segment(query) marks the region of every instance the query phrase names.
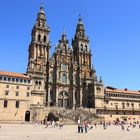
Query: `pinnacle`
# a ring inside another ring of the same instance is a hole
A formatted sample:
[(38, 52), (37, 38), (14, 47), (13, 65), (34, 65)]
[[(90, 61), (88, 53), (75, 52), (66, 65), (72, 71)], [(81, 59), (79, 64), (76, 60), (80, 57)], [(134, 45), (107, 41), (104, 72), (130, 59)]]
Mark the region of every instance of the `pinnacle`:
[(40, 13), (45, 13), (44, 10), (44, 6), (41, 2), (40, 11)]
[(78, 24), (83, 24), (81, 15), (79, 13), (79, 17)]

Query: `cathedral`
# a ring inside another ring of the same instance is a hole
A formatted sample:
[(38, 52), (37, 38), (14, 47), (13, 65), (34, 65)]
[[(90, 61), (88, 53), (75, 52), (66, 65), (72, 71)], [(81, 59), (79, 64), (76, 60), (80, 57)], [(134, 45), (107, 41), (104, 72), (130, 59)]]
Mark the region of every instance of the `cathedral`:
[(110, 86), (104, 87), (102, 79), (97, 79), (96, 72), (92, 63), (92, 56), (91, 51), (89, 45), (89, 39), (86, 33), (83, 22), (80, 15), (76, 27), (75, 34), (71, 42), (68, 41), (65, 32), (63, 32), (60, 39), (56, 45), (52, 57), (50, 54), (51, 45), (51, 41), (49, 38), (50, 28), (46, 22), (46, 17), (43, 5), (41, 5), (37, 18), (32, 30), (31, 37), (31, 42), (29, 45), (28, 54), (28, 62), (26, 74), (0, 71), (0, 122), (30, 122), (41, 121), (45, 119), (52, 120), (52, 114), (58, 118), (66, 119), (75, 123), (79, 118), (91, 122), (97, 118), (103, 119), (106, 121), (128, 121), (132, 122), (134, 120), (140, 121), (140, 91), (133, 91), (126, 89), (118, 89)]
[[(92, 57), (91, 51), (89, 47), (89, 39), (85, 32), (84, 24), (83, 24), (81, 16), (79, 16), (78, 22), (76, 27), (76, 31), (71, 43), (72, 43), (72, 48), (70, 48), (65, 32), (63, 32), (61, 37), (56, 46), (55, 45), (55, 50), (52, 56), (50, 56), (51, 41), (49, 40), (49, 36), (50, 28), (46, 22), (46, 18), (43, 6), (41, 6), (38, 14), (37, 19), (32, 31), (32, 38), (31, 43), (29, 46), (29, 56), (27, 72), (30, 77), (32, 78), (33, 84), (34, 89), (32, 94), (36, 96), (42, 96), (42, 103), (45, 103), (46, 106), (54, 106), (68, 108), (73, 109), (81, 107), (94, 107), (94, 102), (92, 102), (94, 97), (94, 92), (90, 93), (89, 86), (98, 85), (99, 88), (103, 86), (102, 81), (97, 81), (96, 73), (91, 61)], [(91, 100), (89, 104), (89, 99)]]

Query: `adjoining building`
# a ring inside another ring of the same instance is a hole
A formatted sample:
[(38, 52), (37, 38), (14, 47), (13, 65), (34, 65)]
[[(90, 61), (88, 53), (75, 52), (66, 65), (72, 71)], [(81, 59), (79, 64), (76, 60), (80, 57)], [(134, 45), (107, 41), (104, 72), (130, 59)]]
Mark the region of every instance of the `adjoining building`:
[[(50, 28), (46, 22), (46, 18), (43, 5), (41, 5), (39, 13), (38, 13), (36, 22), (32, 30), (31, 42), (29, 46), (29, 52), (28, 65), (26, 74), (22, 74), (7, 72), (0, 72), (0, 121), (22, 122), (23, 121), (40, 121), (45, 119), (52, 110), (59, 111), (59, 109), (68, 110), (72, 114), (72, 110), (80, 109), (81, 110), (88, 110), (95, 114), (97, 114), (100, 116), (104, 116), (106, 120), (115, 120), (125, 116), (136, 115), (138, 120), (139, 111), (138, 109), (140, 98), (132, 98), (132, 96), (139, 97), (139, 92), (131, 92), (127, 91), (119, 92), (120, 90), (105, 88), (104, 87), (102, 79), (98, 80), (96, 74), (94, 67), (91, 60), (92, 56), (91, 51), (89, 45), (89, 39), (86, 34), (83, 22), (81, 16), (79, 16), (75, 34), (72, 40), (72, 49), (69, 45), (65, 32), (63, 32), (61, 37), (56, 46), (53, 54), (50, 58), (50, 53), (51, 43), (49, 39)], [(125, 108), (120, 109), (121, 103), (127, 106), (132, 106), (133, 102), (133, 110), (129, 109), (126, 112)]]
[(122, 121), (124, 120), (132, 122), (135, 121), (140, 121), (140, 91), (133, 91), (126, 89), (124, 89), (124, 90), (111, 87), (107, 87), (105, 88), (104, 97), (104, 106), (101, 108), (96, 108), (96, 110), (97, 114), (102, 115), (104, 116), (106, 120), (111, 121), (115, 120)]
[(0, 121), (5, 122), (21, 122), (25, 120), (28, 121), (30, 121), (30, 113), (31, 95), (31, 90), (32, 86), (30, 78), (27, 75), (23, 74), (8, 72), (6, 72), (0, 71)]

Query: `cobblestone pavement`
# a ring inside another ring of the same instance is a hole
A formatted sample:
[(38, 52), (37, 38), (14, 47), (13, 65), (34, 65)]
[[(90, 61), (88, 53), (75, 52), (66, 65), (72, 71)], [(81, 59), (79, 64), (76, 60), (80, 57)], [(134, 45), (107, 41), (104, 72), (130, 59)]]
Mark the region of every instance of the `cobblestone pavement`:
[(137, 126), (137, 128), (131, 128), (129, 132), (125, 130), (123, 131), (122, 131), (120, 126), (110, 126), (106, 129), (104, 130), (102, 126), (93, 127), (88, 133), (85, 133), (81, 134), (77, 133), (77, 126), (75, 125), (67, 125), (60, 129), (61, 128), (53, 128), (49, 126), (48, 128), (44, 128), (46, 127), (42, 125), (37, 126), (28, 124), (2, 124), (0, 130), (0, 140), (139, 140), (140, 138), (140, 130)]

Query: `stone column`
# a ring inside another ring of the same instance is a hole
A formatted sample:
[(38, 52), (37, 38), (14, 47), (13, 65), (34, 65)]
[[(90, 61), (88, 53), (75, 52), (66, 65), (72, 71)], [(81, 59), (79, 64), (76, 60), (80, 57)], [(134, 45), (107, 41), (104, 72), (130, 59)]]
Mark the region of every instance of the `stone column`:
[(63, 93), (63, 108), (65, 108), (65, 97), (64, 99), (65, 95), (64, 97), (64, 91)]
[(82, 107), (82, 100), (83, 98), (82, 89), (80, 89), (80, 107)]
[(36, 58), (36, 47), (37, 47), (35, 43), (34, 52), (34, 61)]
[(45, 45), (45, 58), (47, 62), (47, 47)]
[(36, 45), (36, 59), (38, 56), (38, 45)]
[(74, 107), (76, 107), (76, 103), (75, 94), (75, 88), (73, 91), (73, 110), (77, 109)]
[(50, 107), (50, 87), (48, 87), (48, 95), (47, 99), (48, 97), (48, 102), (47, 106)]
[(91, 54), (89, 54), (89, 68), (91, 68)]
[(59, 92), (58, 94), (59, 90), (58, 92), (58, 87), (56, 87), (56, 107), (58, 107), (58, 96)]
[(90, 99), (89, 94), (88, 84), (86, 82), (86, 89), (85, 87), (86, 97), (86, 104), (88, 107), (90, 103), (89, 102), (89, 97)]

